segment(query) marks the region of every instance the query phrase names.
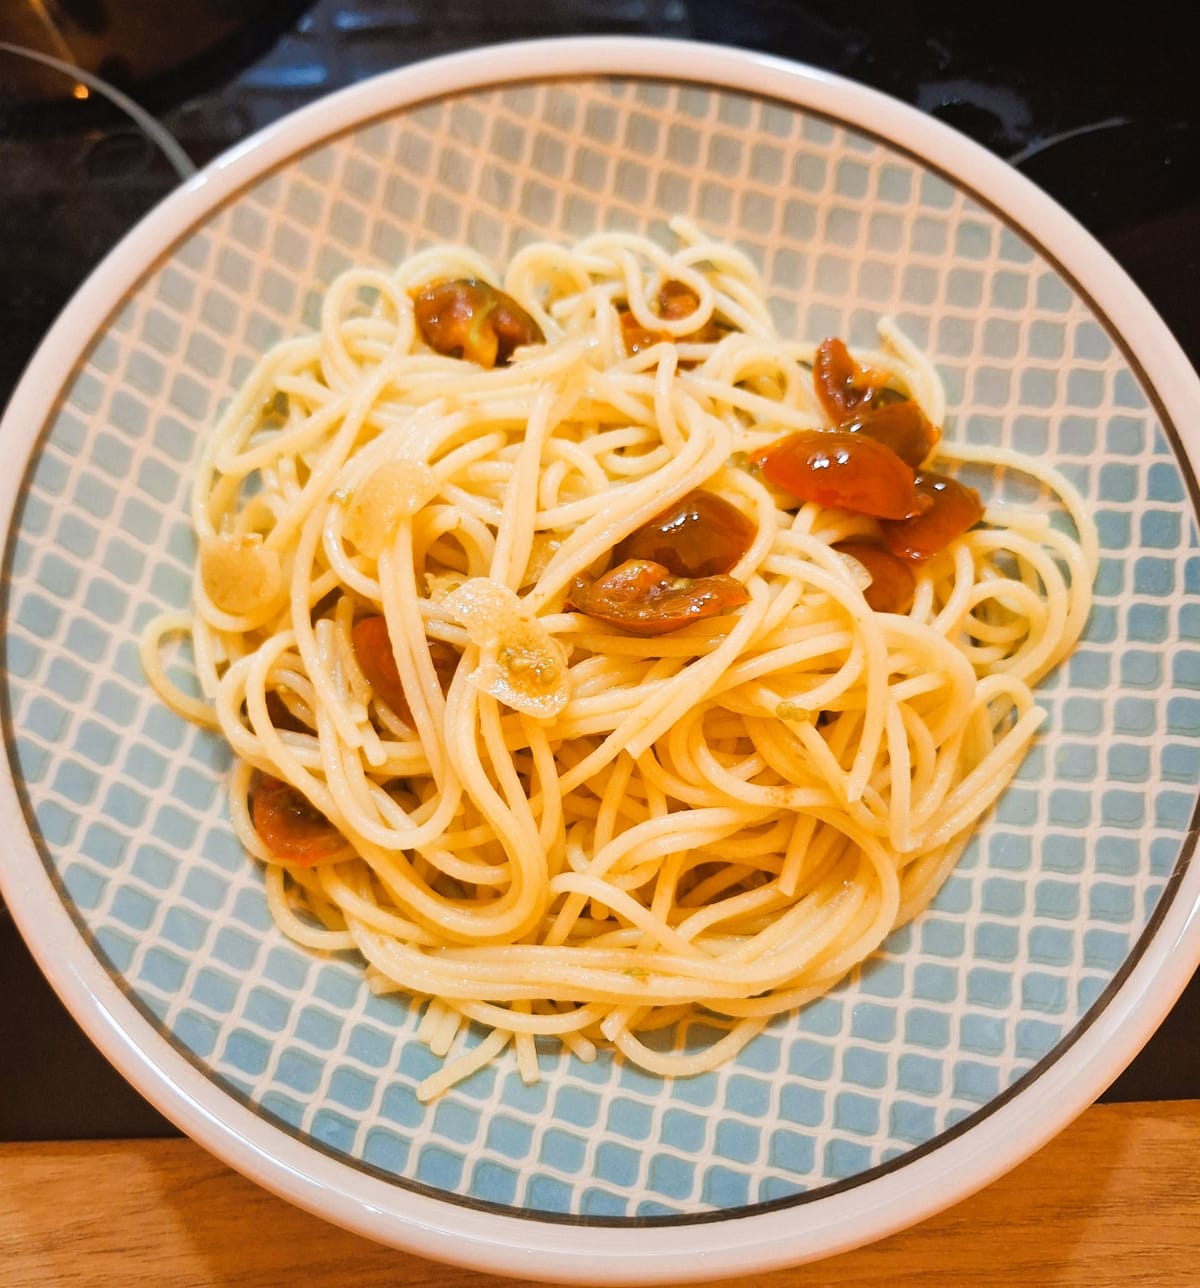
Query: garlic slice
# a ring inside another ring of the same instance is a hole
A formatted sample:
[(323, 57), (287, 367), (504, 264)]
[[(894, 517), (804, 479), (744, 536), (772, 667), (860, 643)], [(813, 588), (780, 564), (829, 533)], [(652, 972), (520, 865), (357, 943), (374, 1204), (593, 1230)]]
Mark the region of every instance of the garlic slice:
[(264, 546), (261, 534), (252, 533), (240, 535), (224, 534), (207, 536), (201, 542), (199, 551), (201, 583), (208, 598), (219, 611), (237, 617), (255, 616), (282, 603), (284, 588), (282, 568), (278, 553)]
[(438, 488), (437, 480), (432, 470), (422, 462), (397, 460), (386, 463), (376, 470), (357, 487), (349, 501), (343, 529), (344, 535), (367, 557), (376, 558), (388, 547), (397, 528), (402, 520), (417, 513), (433, 498)]
[(468, 681), (510, 708), (540, 718), (551, 718), (560, 712), (569, 698), (569, 676), (565, 649), (527, 609), (513, 590), (487, 578), (472, 578), (450, 593), (442, 603), (443, 611), (464, 627), (471, 642), (480, 649), (479, 664)]

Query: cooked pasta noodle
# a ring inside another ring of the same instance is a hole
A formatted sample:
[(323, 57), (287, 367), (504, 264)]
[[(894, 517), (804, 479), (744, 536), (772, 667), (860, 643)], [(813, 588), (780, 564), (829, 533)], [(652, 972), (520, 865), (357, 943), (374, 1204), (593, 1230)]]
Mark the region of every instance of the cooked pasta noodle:
[[(220, 731), (235, 754), (230, 813), (244, 848), (266, 866), (267, 899), (281, 930), (308, 949), (360, 952), (373, 990), (402, 992), (427, 1005), (418, 1033), (445, 1062), (418, 1090), (431, 1098), (512, 1045), (522, 1077), (537, 1077), (537, 1049), (552, 1042), (587, 1060), (605, 1043), (658, 1075), (690, 1075), (728, 1059), (774, 1017), (823, 994), (929, 902), (1026, 752), (1042, 718), (1031, 688), (1068, 654), (1085, 624), (1096, 560), (1095, 530), (1076, 491), (1045, 462), (941, 438), (935, 463), (1033, 479), (1037, 504), (988, 504), (983, 520), (913, 566), (912, 603), (884, 612), (867, 605), (868, 565), (834, 547), (877, 539), (877, 517), (785, 496), (754, 467), (757, 453), (782, 437), (831, 423), (812, 385), (816, 346), (778, 337), (750, 261), (680, 222), (676, 250), (620, 232), (518, 251), (502, 276), (469, 250), (444, 246), (415, 255), (393, 272), (352, 269), (327, 290), (318, 334), (285, 341), (263, 356), (203, 444), (191, 509), (200, 552), (192, 611), (152, 622), (142, 648), (154, 688), (180, 714)], [(731, 505), (749, 536), (727, 571), (741, 601), (658, 634), (639, 634), (577, 607), (577, 585), (602, 575), (620, 544), (697, 488)], [(430, 348), (412, 303), (427, 284), (466, 278), (496, 283), (532, 317), (538, 337), (492, 368)], [(946, 406), (937, 373), (886, 318), (877, 350), (855, 356), (940, 425)], [(262, 783), (280, 784), (295, 821), (317, 839), (312, 854), (273, 847), (252, 797)], [(402, 697), (371, 679), (358, 627), (376, 617)], [(170, 636), (190, 637), (200, 697), (188, 697), (169, 679)], [(660, 303), (665, 282), (687, 292), (687, 315), (674, 317)], [(688, 1042), (691, 1021), (718, 1036)]]

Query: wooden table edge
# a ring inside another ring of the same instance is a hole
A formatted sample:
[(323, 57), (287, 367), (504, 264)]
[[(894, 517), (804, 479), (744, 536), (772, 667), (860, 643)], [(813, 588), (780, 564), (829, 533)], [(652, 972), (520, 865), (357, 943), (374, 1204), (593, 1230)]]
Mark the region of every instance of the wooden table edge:
[[(301, 1282), (305, 1288), (436, 1285), (440, 1288), (501, 1288), (515, 1281), (446, 1266), (382, 1246), (312, 1218), (234, 1172), (188, 1139), (0, 1143), (0, 1276), (9, 1288), (69, 1284), (270, 1286)], [(1095, 1105), (1046, 1147), (986, 1189), (909, 1230), (836, 1258), (770, 1274), (723, 1280), (724, 1288), (831, 1288), (968, 1284), (972, 1286), (1153, 1284), (1157, 1287), (1200, 1284), (1200, 1100)]]

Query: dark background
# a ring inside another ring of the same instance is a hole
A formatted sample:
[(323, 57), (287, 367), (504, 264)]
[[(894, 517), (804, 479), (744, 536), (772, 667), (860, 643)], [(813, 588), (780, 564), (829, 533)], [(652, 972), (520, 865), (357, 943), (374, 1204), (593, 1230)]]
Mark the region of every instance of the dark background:
[[(149, 110), (199, 166), (272, 120), (343, 85), (424, 57), (494, 42), (564, 34), (651, 34), (739, 45), (806, 62), (876, 87), (950, 124), (1016, 166), (1074, 214), (1120, 262), (1163, 316), (1195, 366), (1200, 360), (1200, 132), (1193, 48), (1164, 5), (1135, 9), (1072, 5), (811, 3), (785, 0), (317, 0), (0, 0), (0, 40), (40, 50), (106, 78)], [(137, 125), (98, 96), (72, 97), (72, 79), (0, 50), (0, 405), (7, 397), (36, 344), (89, 270), (133, 223), (179, 182), (178, 171)], [(0, 1141), (174, 1134), (174, 1130), (119, 1077), (83, 1035), (42, 978), (6, 913), (0, 913)], [(1200, 975), (1150, 1042), (1104, 1099), (1200, 1098)]]

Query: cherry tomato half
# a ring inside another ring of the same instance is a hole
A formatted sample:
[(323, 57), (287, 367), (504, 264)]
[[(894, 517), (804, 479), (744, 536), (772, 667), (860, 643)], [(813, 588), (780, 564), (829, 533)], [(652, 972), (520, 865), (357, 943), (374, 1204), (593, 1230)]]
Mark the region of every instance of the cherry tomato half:
[(658, 314), (666, 320), (677, 321), (687, 317), (694, 313), (699, 306), (699, 298), (695, 291), (684, 283), (671, 278), (663, 284), (656, 298), (655, 307)]
[(880, 523), (880, 532), (885, 545), (895, 555), (913, 560), (925, 559), (939, 552), (982, 518), (984, 508), (978, 492), (950, 477), (927, 471), (915, 476), (916, 491), (928, 503), (921, 514), (900, 521)]
[(673, 575), (667, 567), (649, 560), (630, 559), (593, 581), (583, 577), (576, 578), (568, 599), (568, 604), (588, 616), (639, 636), (655, 636), (672, 632), (694, 621), (724, 613), (749, 602), (749, 595), (742, 583), (724, 574), (693, 579)]
[(850, 540), (834, 545), (834, 549), (853, 558), (865, 568), (872, 581), (863, 592), (867, 605), (877, 612), (904, 613), (912, 606), (915, 584), (915, 579), (909, 562), (868, 541)]
[(766, 480), (801, 500), (881, 518), (904, 519), (921, 513), (925, 505), (915, 489), (913, 470), (888, 447), (867, 435), (839, 430), (800, 430), (765, 447), (753, 459)]
[(923, 463), (937, 443), (940, 434), (916, 402), (908, 398), (865, 409), (852, 419), (841, 424), (836, 428), (852, 433), (860, 433), (886, 445), (907, 464), (915, 469)]
[(295, 732), (312, 733), (312, 728), (294, 715), (280, 694), (274, 690), (266, 692), (265, 698), (267, 711), (274, 728)]
[(250, 811), (255, 830), (265, 846), (276, 859), (305, 866), (311, 866), (341, 851), (345, 845), (342, 836), (324, 815), (312, 805), (304, 795), (293, 786), (265, 773), (255, 770), (250, 783)]
[[(622, 334), (627, 352), (632, 355), (667, 340), (686, 343), (708, 343), (716, 341), (723, 333), (722, 328), (711, 318), (701, 327), (686, 335), (675, 337), (663, 331), (656, 331), (643, 327), (627, 308), (621, 308), (620, 315)], [(669, 321), (678, 321), (694, 313), (699, 306), (699, 298), (691, 288), (679, 281), (669, 280), (662, 286), (652, 306), (657, 315)]]
[(862, 410), (879, 405), (887, 396), (887, 373), (862, 366), (855, 361), (841, 338), (831, 337), (822, 341), (816, 352), (813, 371), (814, 387), (819, 400), (832, 420), (840, 423)]
[(411, 708), (405, 695), (393, 652), (385, 618), (381, 614), (362, 618), (352, 626), (351, 640), (358, 665), (373, 689), (375, 697), (383, 701), (395, 715), (411, 727), (413, 723)]
[[(384, 702), (398, 718), (412, 729), (415, 722), (399, 675), (385, 618), (381, 614), (358, 619), (351, 629), (351, 640), (359, 666), (378, 698)], [(430, 654), (443, 691), (448, 688), (457, 667), (460, 655), (453, 647), (442, 641), (429, 641)]]
[(658, 563), (677, 576), (696, 578), (729, 572), (751, 545), (756, 534), (756, 527), (741, 511), (718, 495), (696, 488), (620, 542), (613, 555), (617, 562), (634, 559)]
[(430, 285), (412, 293), (416, 321), (423, 339), (439, 354), (466, 359), (486, 368), (506, 365), (516, 349), (525, 345), (544, 342), (543, 332), (530, 314), (510, 296), (487, 283), (473, 278), (464, 278)]

